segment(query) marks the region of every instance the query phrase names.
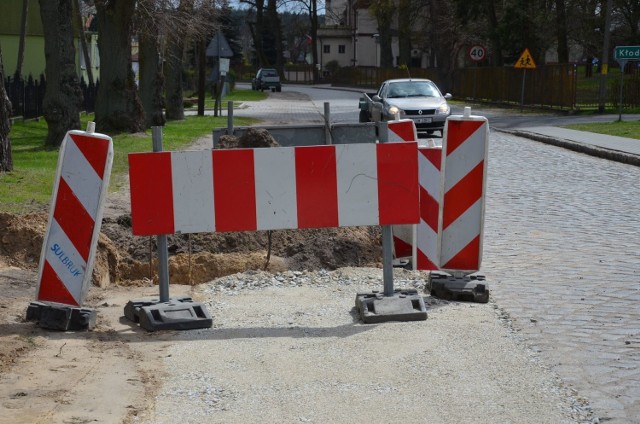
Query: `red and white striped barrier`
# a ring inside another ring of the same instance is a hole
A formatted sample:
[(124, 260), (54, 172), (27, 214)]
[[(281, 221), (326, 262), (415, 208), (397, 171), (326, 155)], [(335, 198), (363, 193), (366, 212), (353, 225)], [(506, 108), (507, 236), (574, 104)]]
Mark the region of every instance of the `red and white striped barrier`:
[(417, 143), (390, 143), (386, 144), (350, 144), (319, 146), (172, 152), (138, 153), (129, 155), (132, 217), (133, 234), (140, 235), (205, 232), (245, 231), (370, 225), (412, 224), (419, 221)]
[[(408, 257), (413, 257), (414, 269), (427, 270), (438, 270), (438, 223), (440, 188), (440, 168), (442, 152), (441, 147), (419, 147), (418, 163), (419, 167), (420, 202), (420, 222), (416, 225), (392, 225), (395, 258)], [(387, 122), (388, 132), (387, 140), (400, 141), (417, 141), (417, 131), (413, 120), (408, 119)]]
[(440, 175), (442, 156), (442, 147), (419, 147), (419, 174), (420, 196), (420, 222), (417, 226), (416, 245), (416, 252), (414, 256), (414, 269), (423, 270), (437, 270), (439, 261), (438, 236), (439, 209), (440, 199)]
[(58, 162), (58, 166), (50, 210), (48, 226), (43, 245), (40, 261), (38, 280), (37, 300), (75, 306), (81, 306), (84, 297), (91, 281), (93, 265), (101, 223), (103, 202), (107, 191), (113, 156), (112, 139), (106, 135), (76, 131), (69, 131), (62, 142)]
[[(387, 129), (386, 134), (381, 132), (381, 142), (415, 142), (418, 140), (417, 131), (414, 121), (410, 119), (390, 121), (386, 123)], [(414, 229), (412, 225), (392, 225), (393, 245), (393, 253), (395, 258), (409, 257), (412, 256), (413, 234)]]
[(410, 142), (418, 140), (417, 130), (414, 121), (410, 119), (403, 119), (401, 120), (391, 121), (387, 122), (387, 138), (380, 141), (385, 142), (397, 142), (410, 141)]
[(439, 267), (446, 271), (472, 273), (479, 270), (481, 261), (485, 202), (485, 186), (487, 167), (489, 128), (487, 118), (465, 114), (448, 117), (445, 125), (443, 141), (442, 186), (443, 199), (440, 208), (439, 241), (440, 250)]

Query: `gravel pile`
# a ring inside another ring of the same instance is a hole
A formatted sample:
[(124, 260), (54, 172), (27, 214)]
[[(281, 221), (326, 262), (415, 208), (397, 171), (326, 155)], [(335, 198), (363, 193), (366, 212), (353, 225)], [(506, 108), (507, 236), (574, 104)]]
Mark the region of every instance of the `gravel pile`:
[[(344, 268), (334, 271), (293, 271), (277, 274), (249, 272), (221, 278), (195, 288), (194, 297), (206, 304), (214, 322), (214, 328), (178, 333), (164, 360), (168, 375), (156, 398), (155, 410), (146, 423), (277, 423), (341, 423), (346, 422), (459, 423), (463, 422), (572, 423), (589, 422), (590, 411), (518, 340), (495, 305), (443, 301), (426, 296), (429, 318), (425, 321), (363, 325), (354, 306), (356, 293), (382, 290), (382, 270), (370, 268)], [(394, 272), (395, 287), (424, 289), (426, 274), (398, 269)]]

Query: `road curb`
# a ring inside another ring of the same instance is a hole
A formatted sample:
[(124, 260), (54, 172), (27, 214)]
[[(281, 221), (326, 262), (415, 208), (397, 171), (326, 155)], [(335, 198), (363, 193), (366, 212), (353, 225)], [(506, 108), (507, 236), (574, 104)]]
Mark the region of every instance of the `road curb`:
[(494, 130), (548, 144), (605, 159), (619, 162), (635, 166), (640, 166), (640, 156), (619, 151), (608, 149), (560, 138), (551, 137), (527, 131), (503, 129), (491, 127)]

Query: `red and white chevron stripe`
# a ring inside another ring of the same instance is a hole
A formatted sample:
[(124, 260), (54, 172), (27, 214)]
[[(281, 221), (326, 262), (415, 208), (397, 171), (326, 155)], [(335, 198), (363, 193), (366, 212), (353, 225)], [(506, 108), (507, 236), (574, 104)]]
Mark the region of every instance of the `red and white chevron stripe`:
[(138, 235), (207, 232), (243, 231), (414, 223), (419, 221), (417, 143), (389, 143), (385, 144), (348, 144), (324, 146), (289, 147), (200, 151), (137, 153), (129, 155), (133, 234)]
[(479, 116), (468, 116), (456, 115), (448, 118), (445, 127), (443, 141), (442, 183), (444, 196), (440, 208), (439, 242), (440, 250), (439, 265), (441, 269), (469, 273), (479, 271), (481, 262), (485, 201), (485, 186), (487, 167), (489, 128), (487, 119)]
[[(440, 171), (442, 152), (441, 147), (418, 147), (418, 153), (420, 204), (420, 221), (415, 227), (416, 231), (415, 240), (417, 244), (414, 261), (414, 269), (423, 270), (437, 270), (439, 250), (437, 245), (438, 241), (438, 225), (440, 190)], [(415, 226), (409, 225), (392, 225), (395, 258), (414, 256), (413, 248), (414, 238), (413, 231)]]
[(419, 173), (420, 195), (420, 222), (417, 226), (417, 230), (416, 243), (417, 241), (416, 264), (415, 269), (422, 270), (437, 270), (439, 261), (438, 238), (439, 207), (440, 199), (440, 175), (442, 156), (442, 147), (419, 147)]
[[(387, 121), (387, 128), (386, 137), (381, 137), (381, 142), (414, 142), (418, 140), (416, 127), (414, 121), (410, 119), (403, 119), (405, 120)], [(393, 254), (395, 258), (399, 258), (412, 256), (413, 232), (413, 225), (392, 225), (393, 245)]]
[(417, 130), (414, 121), (410, 119), (401, 119), (403, 120), (389, 121), (387, 123), (387, 139), (380, 141), (387, 142), (416, 141), (418, 140)]
[(112, 139), (102, 134), (87, 133), (80, 131), (69, 131), (61, 144), (58, 167), (49, 216), (48, 229), (44, 240), (39, 269), (37, 300), (52, 302), (80, 307), (91, 280), (95, 252), (101, 224), (103, 202), (107, 191), (113, 155)]

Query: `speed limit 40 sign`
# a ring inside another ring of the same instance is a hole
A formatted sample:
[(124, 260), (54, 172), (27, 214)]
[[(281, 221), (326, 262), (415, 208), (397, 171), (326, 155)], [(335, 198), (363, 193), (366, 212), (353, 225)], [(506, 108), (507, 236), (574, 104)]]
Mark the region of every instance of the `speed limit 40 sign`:
[(469, 53), (471, 60), (476, 61), (480, 61), (484, 59), (486, 55), (486, 50), (483, 46), (475, 45), (470, 48)]

